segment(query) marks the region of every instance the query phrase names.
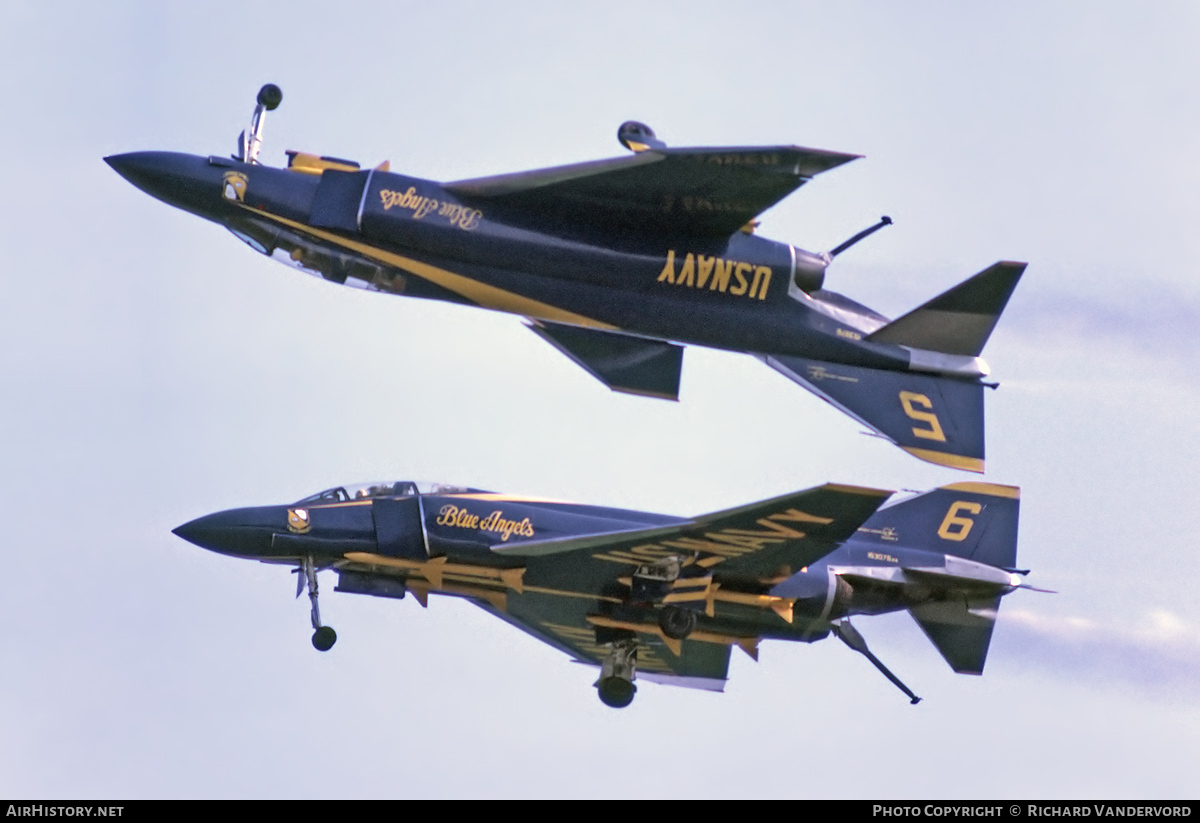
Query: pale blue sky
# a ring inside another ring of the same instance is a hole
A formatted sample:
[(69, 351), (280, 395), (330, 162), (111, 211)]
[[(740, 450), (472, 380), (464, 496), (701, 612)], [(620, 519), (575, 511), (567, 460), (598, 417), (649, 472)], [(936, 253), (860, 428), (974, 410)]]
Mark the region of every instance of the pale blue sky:
[[(1200, 793), (1200, 662), (1197, 325), (1200, 319), (1198, 11), (1193, 3), (931, 3), (275, 4), (87, 4), (7, 2), (0, 11), (0, 87), (6, 107), (0, 322), (0, 479), (9, 563), (0, 585), (0, 617), (10, 631), (0, 691), (0, 794), (41, 797), (246, 796), (1188, 796)], [(1053, 595), (1019, 592), (1005, 600), (984, 677), (955, 676), (905, 614), (856, 622), (875, 652), (927, 700), (914, 709), (861, 658), (839, 644), (764, 644), (759, 664), (736, 654), (724, 696), (646, 685), (628, 711), (605, 710), (590, 686), (595, 673), (460, 601), (392, 602), (326, 592), (321, 611), (341, 639), (327, 656), (310, 649), (307, 607), (284, 570), (212, 555), (171, 536), (170, 528), (218, 508), (284, 502), (339, 482), (410, 476), (676, 514), (695, 514), (829, 481), (918, 490), (970, 477), (914, 461), (751, 358), (689, 348), (679, 405), (612, 394), (507, 315), (339, 289), (268, 262), (216, 227), (146, 197), (108, 169), (103, 155), (146, 148), (228, 154), (264, 81), (282, 85), (285, 102), (268, 120), (263, 160), (279, 165), (287, 148), (350, 157), (433, 179), (454, 179), (617, 155), (616, 126), (639, 118), (672, 145), (791, 143), (867, 155), (822, 177), (764, 216), (762, 234), (819, 251), (888, 213), (897, 224), (837, 260), (827, 285), (894, 316), (1001, 258), (1031, 264), (985, 354), (1003, 387), (988, 396), (988, 480), (1024, 488), (1019, 559)]]

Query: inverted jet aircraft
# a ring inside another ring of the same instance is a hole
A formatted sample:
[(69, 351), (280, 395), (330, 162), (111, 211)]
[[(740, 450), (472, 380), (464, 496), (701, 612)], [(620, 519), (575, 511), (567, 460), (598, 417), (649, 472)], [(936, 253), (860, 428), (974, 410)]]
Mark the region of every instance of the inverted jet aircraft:
[(411, 593), (425, 607), (430, 593), (460, 597), (601, 672), (596, 684), (601, 701), (614, 708), (629, 705), (636, 691), (635, 679), (722, 691), (734, 645), (757, 660), (760, 640), (769, 639), (814, 642), (833, 634), (864, 655), (915, 703), (920, 700), (871, 653), (849, 618), (907, 609), (951, 667), (959, 673), (982, 673), (1001, 597), (1025, 585), (1016, 566), (1019, 488), (978, 482), (956, 483), (885, 506), (891, 491), (831, 484), (691, 519), (493, 493), (470, 488), (402, 481), (335, 487), (288, 505), (236, 509), (202, 517), (175, 529), (175, 534), (199, 546), (228, 555), (296, 567), (298, 596), (308, 587), (315, 648), (326, 652), (336, 643), (336, 632), (322, 623), (318, 607), (318, 571), (334, 570), (338, 580), (336, 591), (400, 599)]
[(826, 269), (836, 256), (891, 221), (886, 218), (826, 253), (814, 253), (755, 235), (756, 216), (814, 177), (859, 156), (799, 147), (667, 148), (644, 123), (626, 122), (617, 134), (632, 156), (443, 184), (390, 172), (388, 162), (366, 171), (353, 161), (289, 151), (287, 169), (268, 168), (259, 162), (265, 112), (279, 106), (281, 90), (267, 84), (233, 158), (143, 151), (105, 158), (116, 171), (152, 196), (222, 225), (253, 248), (332, 282), (380, 291), (468, 304), (525, 316), (531, 329), (613, 390), (677, 400), (684, 343), (752, 354), (920, 459), (968, 471), (984, 471), (983, 385), (989, 370), (980, 355), (1026, 264), (1000, 261), (895, 321), (823, 287)]

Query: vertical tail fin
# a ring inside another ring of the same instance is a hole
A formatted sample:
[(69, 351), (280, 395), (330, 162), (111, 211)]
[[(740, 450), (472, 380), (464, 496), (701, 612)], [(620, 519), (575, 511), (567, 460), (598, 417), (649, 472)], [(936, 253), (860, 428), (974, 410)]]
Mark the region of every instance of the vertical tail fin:
[(1027, 265), (1002, 260), (913, 311), (865, 336), (866, 341), (905, 347), (908, 355), (908, 370), (887, 370), (821, 362), (788, 355), (765, 355), (767, 363), (913, 455), (928, 462), (980, 473), (984, 472), (984, 421), (981, 377), (987, 374), (987, 366), (978, 358)]
[(1016, 561), (1020, 492), (1019, 487), (979, 482), (961, 482), (935, 489), (879, 510), (860, 529), (855, 539), (878, 540), (889, 545), (929, 550), (964, 558), (1004, 569), (1014, 568)]
[(1027, 265), (1023, 263), (1001, 261), (871, 334), (866, 339), (875, 342), (891, 343), (908, 347), (962, 356), (979, 356)]
[(788, 355), (771, 355), (766, 363), (919, 459), (958, 469), (982, 473), (984, 469), (984, 436), (983, 385), (976, 381), (899, 371), (893, 371), (821, 362)]
[[(855, 539), (947, 554), (1004, 569), (1013, 569), (1016, 561), (1020, 490), (1016, 487), (966, 481), (942, 487), (880, 510), (860, 529)], [(968, 569), (956, 569), (947, 561), (945, 574), (923, 576), (922, 580), (933, 594), (909, 607), (910, 614), (950, 666), (958, 673), (982, 674), (1000, 602), (1007, 589), (998, 589), (995, 582), (976, 579)]]

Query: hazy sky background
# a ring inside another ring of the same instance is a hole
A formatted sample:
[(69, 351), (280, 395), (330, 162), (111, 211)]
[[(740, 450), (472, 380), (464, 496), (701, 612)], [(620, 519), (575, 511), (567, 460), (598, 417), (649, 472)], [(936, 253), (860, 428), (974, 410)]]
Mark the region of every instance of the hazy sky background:
[[(7, 573), (0, 580), (0, 617), (7, 630), (0, 680), (0, 795), (40, 797), (572, 796), (1193, 797), (1200, 793), (1200, 604), (1197, 330), (1200, 319), (1199, 7), (1190, 2), (828, 3), (8, 3), (0, 6), (5, 196), (0, 203), (0, 483)], [(356, 159), (443, 181), (619, 155), (616, 126), (638, 118), (671, 145), (796, 144), (867, 155), (819, 178), (763, 217), (762, 235), (825, 250), (887, 213), (897, 224), (837, 259), (826, 284), (894, 317), (1001, 258), (1031, 264), (985, 353), (1002, 388), (987, 397), (988, 480), (1023, 487), (1019, 562), (1053, 595), (1019, 591), (1004, 601), (984, 677), (955, 676), (906, 614), (856, 621), (873, 650), (926, 701), (914, 708), (865, 661), (838, 643), (764, 643), (759, 664), (735, 651), (725, 695), (644, 684), (629, 710), (605, 709), (591, 687), (595, 673), (460, 600), (396, 601), (333, 594), (333, 576), (323, 579), (322, 613), (341, 639), (325, 656), (309, 646), (308, 604), (284, 569), (208, 554), (169, 533), (179, 523), (227, 507), (288, 502), (336, 483), (416, 477), (688, 516), (830, 481), (916, 490), (975, 477), (915, 461), (752, 358), (689, 347), (679, 404), (613, 394), (509, 316), (334, 287), (262, 258), (220, 228), (146, 197), (103, 164), (105, 154), (152, 149), (227, 155), (268, 80), (286, 95), (266, 124), (263, 161), (279, 166), (289, 148)]]

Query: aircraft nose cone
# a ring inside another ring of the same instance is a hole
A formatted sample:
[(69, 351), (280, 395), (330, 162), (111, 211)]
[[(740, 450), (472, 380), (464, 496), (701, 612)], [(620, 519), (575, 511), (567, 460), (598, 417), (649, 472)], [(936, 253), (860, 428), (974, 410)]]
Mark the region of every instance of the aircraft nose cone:
[(209, 164), (205, 158), (170, 152), (134, 152), (104, 157), (105, 161), (121, 176), (138, 188), (156, 198), (175, 206), (197, 212), (207, 211), (219, 202), (221, 187), (221, 172)]
[(224, 554), (246, 557), (261, 557), (270, 555), (273, 535), (277, 532), (286, 532), (286, 512), (278, 507), (264, 507), (231, 510), (203, 516), (175, 528), (173, 533), (185, 540), (208, 550)]
[(137, 187), (157, 197), (173, 176), (170, 162), (165, 162), (161, 152), (134, 152), (104, 157), (105, 161), (120, 175)]

